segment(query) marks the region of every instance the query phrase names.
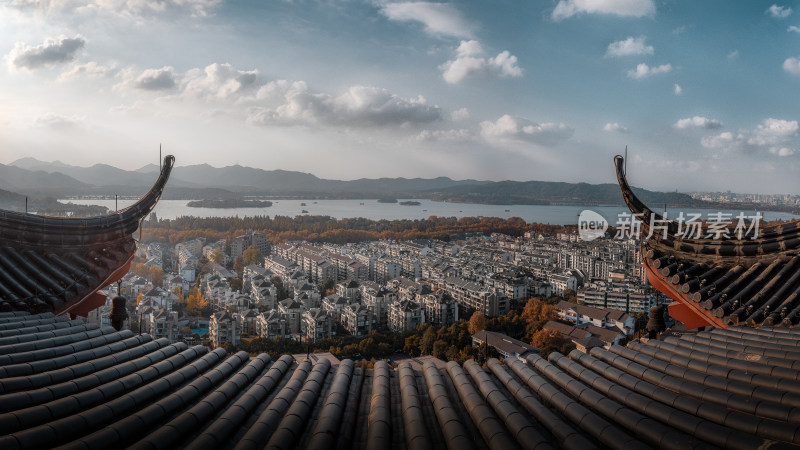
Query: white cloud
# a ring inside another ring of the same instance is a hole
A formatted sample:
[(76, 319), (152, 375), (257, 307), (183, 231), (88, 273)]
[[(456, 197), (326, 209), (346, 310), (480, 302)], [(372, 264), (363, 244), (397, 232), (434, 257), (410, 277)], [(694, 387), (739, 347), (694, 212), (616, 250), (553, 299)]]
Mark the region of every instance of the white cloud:
[(795, 32), (800, 33), (800, 27), (792, 25), (793, 26), (789, 26), (787, 30), (789, 32)]
[(12, 0), (11, 5), (21, 10), (35, 10), (46, 14), (53, 13), (88, 14), (99, 14), (114, 15), (126, 17), (136, 17), (162, 15), (166, 13), (171, 13), (180, 15), (187, 14), (198, 17), (209, 15), (223, 0)]
[(732, 50), (727, 56), (728, 59), (732, 60), (737, 58), (739, 53), (738, 50)]
[(468, 108), (461, 108), (451, 112), (451, 120), (455, 121), (459, 121), (469, 119), (471, 115), (470, 116), (470, 112)]
[(646, 36), (635, 37), (629, 37), (624, 40), (613, 42), (609, 45), (606, 54), (607, 57), (616, 57), (633, 56), (650, 55), (654, 54), (654, 47), (645, 44)]
[(798, 145), (797, 138), (800, 131), (800, 126), (796, 120), (788, 120), (769, 118), (752, 130), (740, 130), (736, 133), (724, 132), (718, 135), (704, 137), (700, 143), (707, 148), (726, 151), (765, 152), (781, 157), (793, 156), (797, 151)]
[(381, 8), (381, 13), (391, 20), (400, 22), (415, 21), (423, 24), (427, 33), (437, 36), (446, 36), (462, 38), (469, 38), (473, 36), (474, 25), (470, 24), (453, 5), (445, 3), (411, 2), (399, 2), (397, 3), (388, 3)]
[(252, 124), (265, 125), (301, 125), (316, 124), (330, 126), (375, 127), (393, 127), (432, 123), (443, 119), (440, 107), (428, 105), (426, 99), (422, 96), (408, 99), (397, 96), (382, 88), (359, 86), (353, 86), (344, 93), (336, 97), (329, 94), (310, 92), (304, 82), (289, 82), (283, 81), (269, 82), (258, 90), (257, 98), (267, 105), (251, 107), (248, 111), (248, 122)]
[(482, 57), (484, 50), (478, 41), (474, 40), (462, 41), (456, 51), (457, 55), (456, 59), (447, 62), (440, 66), (446, 82), (454, 84), (471, 77), (521, 77), (523, 72), (517, 64), (517, 57), (505, 50), (494, 57), (486, 58)]
[(779, 6), (775, 4), (772, 5), (764, 12), (774, 18), (779, 18), (779, 19), (788, 17), (792, 12), (792, 8), (790, 7)]
[(672, 68), (671, 64), (667, 64), (656, 66), (651, 67), (644, 63), (641, 63), (637, 65), (636, 69), (629, 70), (627, 74), (629, 78), (636, 79), (643, 79), (653, 75), (671, 72)]
[(629, 129), (625, 127), (616, 122), (612, 123), (606, 123), (603, 128), (603, 131), (610, 132), (629, 133)]
[(471, 131), (464, 129), (453, 129), (449, 130), (424, 130), (417, 135), (416, 140), (422, 142), (452, 142), (461, 143), (473, 141), (475, 139), (475, 135)]
[(796, 57), (789, 57), (784, 61), (783, 66), (784, 71), (794, 75), (800, 75), (800, 58)]
[(574, 130), (562, 123), (536, 123), (524, 118), (516, 117), (508, 115), (503, 115), (495, 122), (487, 121), (481, 122), (481, 136), (488, 141), (505, 141), (530, 142), (547, 146), (554, 146), (568, 139), (574, 134)]
[(20, 69), (33, 70), (50, 67), (58, 64), (70, 62), (74, 60), (78, 51), (84, 48), (86, 41), (79, 35), (72, 38), (62, 36), (57, 39), (47, 39), (43, 44), (36, 46), (28, 46), (23, 43), (18, 42), (7, 56), (10, 69)]
[(706, 130), (722, 128), (722, 124), (720, 121), (699, 116), (695, 116), (690, 118), (681, 119), (671, 126), (677, 129), (708, 129)]
[(227, 100), (253, 94), (261, 87), (258, 78), (258, 70), (245, 71), (236, 69), (228, 63), (222, 64), (215, 63), (207, 66), (203, 69), (193, 69), (186, 73), (186, 81), (183, 91), (184, 95), (196, 98), (208, 100), (212, 99), (221, 100)]
[(674, 84), (673, 89), (674, 94), (677, 95), (681, 95), (683, 91), (682, 87), (678, 84)]
[(126, 84), (133, 88), (148, 91), (156, 91), (169, 90), (175, 88), (177, 84), (177, 77), (172, 67), (166, 66), (159, 69), (149, 69), (145, 70), (135, 78), (126, 80)]
[(797, 136), (799, 128), (797, 120), (790, 121), (779, 119), (767, 118), (753, 131), (752, 135), (748, 140), (748, 144), (762, 147), (767, 146), (781, 146), (787, 142), (790, 138)]
[(83, 118), (75, 117), (69, 117), (51, 112), (45, 114), (36, 118), (35, 121), (36, 126), (46, 128), (62, 130), (74, 128), (82, 124), (84, 120)]
[(83, 64), (77, 64), (71, 69), (59, 75), (58, 80), (59, 82), (63, 82), (85, 77), (86, 78), (96, 78), (111, 75), (114, 71), (114, 67), (105, 66), (93, 61)]
[(626, 17), (650, 17), (654, 15), (656, 10), (653, 0), (559, 0), (551, 16), (553, 20), (558, 21), (563, 20), (582, 13), (593, 14), (608, 14)]

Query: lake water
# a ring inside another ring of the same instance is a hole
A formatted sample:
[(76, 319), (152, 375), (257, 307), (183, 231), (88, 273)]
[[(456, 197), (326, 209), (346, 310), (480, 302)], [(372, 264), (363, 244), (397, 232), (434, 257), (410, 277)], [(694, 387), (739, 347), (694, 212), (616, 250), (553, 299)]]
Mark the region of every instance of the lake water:
[[(360, 217), (373, 220), (425, 219), (431, 216), (450, 217), (498, 217), (502, 218), (519, 217), (529, 223), (542, 223), (562, 225), (575, 225), (579, 214), (586, 208), (597, 212), (613, 225), (621, 213), (630, 213), (626, 206), (536, 205), (491, 205), (436, 202), (425, 199), (417, 199), (419, 206), (405, 206), (398, 203), (379, 203), (374, 199), (369, 200), (273, 200), (273, 206), (264, 208), (246, 208), (228, 209), (187, 207), (188, 200), (160, 200), (155, 209), (157, 216), (163, 219), (173, 219), (183, 216), (210, 217), (295, 216), (304, 214), (330, 216), (336, 218), (355, 218)], [(90, 204), (105, 206), (111, 210), (115, 210), (115, 200), (81, 199), (60, 199), (63, 203)], [(800, 217), (789, 213), (763, 211), (764, 221), (783, 220), (792, 220)], [(692, 209), (668, 209), (668, 217), (675, 218), (680, 213), (701, 213), (703, 218), (716, 210)], [(136, 201), (132, 199), (119, 199), (118, 205), (121, 210)], [(739, 215), (739, 210), (721, 210), (734, 216)], [(754, 211), (745, 211), (745, 215), (753, 215)]]

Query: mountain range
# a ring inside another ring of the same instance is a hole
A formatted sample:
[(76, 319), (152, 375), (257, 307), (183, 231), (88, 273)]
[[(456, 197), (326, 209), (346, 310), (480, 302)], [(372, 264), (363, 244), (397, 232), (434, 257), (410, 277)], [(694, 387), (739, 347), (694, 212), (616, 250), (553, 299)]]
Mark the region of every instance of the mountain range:
[[(310, 198), (429, 198), (442, 201), (497, 204), (538, 204), (569, 203), (592, 204), (622, 204), (622, 199), (617, 184), (598, 184), (530, 181), (507, 181), (455, 180), (445, 177), (428, 179), (418, 178), (396, 178), (360, 179), (347, 181), (323, 179), (308, 173), (280, 170), (265, 170), (237, 165), (218, 168), (205, 164), (175, 167), (164, 193), (165, 199), (214, 199), (241, 198), (245, 196), (288, 196)], [(86, 167), (73, 166), (59, 161), (45, 162), (32, 158), (23, 158), (6, 165), (0, 164), (0, 189), (26, 195), (63, 197), (71, 195), (142, 195), (156, 179), (159, 168), (153, 164), (129, 171), (103, 164)], [(702, 203), (685, 194), (675, 192), (666, 193), (635, 189), (645, 203), (698, 206)]]

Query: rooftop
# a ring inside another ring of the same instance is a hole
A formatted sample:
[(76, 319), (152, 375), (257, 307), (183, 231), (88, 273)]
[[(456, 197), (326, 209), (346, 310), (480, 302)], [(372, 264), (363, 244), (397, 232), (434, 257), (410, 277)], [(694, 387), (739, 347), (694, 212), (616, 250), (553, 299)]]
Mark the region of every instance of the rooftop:
[(610, 347), (592, 349), (590, 353), (551, 354), (547, 360), (533, 353), (522, 359), (490, 360), (485, 368), (470, 360), (462, 364), (421, 359), (423, 365), (401, 362), (396, 369), (381, 360), (371, 369), (326, 355), (284, 356), (274, 361), (264, 354), (252, 357), (178, 343), (99, 326), (50, 314), (0, 313), (0, 448), (122, 448), (381, 448), (518, 449), (549, 448), (763, 448), (800, 442), (800, 330), (764, 327), (757, 329), (733, 328)]

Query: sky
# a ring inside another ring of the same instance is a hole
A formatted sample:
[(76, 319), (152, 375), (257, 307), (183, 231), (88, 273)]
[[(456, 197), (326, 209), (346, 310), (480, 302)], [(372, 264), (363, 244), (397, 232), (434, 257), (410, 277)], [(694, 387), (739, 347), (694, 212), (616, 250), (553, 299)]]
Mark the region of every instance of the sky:
[(632, 184), (651, 189), (686, 192), (700, 190), (799, 194), (800, 152), (800, 2), (722, 1), (586, 0), (409, 2), (376, 0), (6, 0), (0, 3), (0, 164), (27, 157), (82, 166), (104, 163), (130, 170), (157, 163), (159, 145), (181, 165), (243, 166), (300, 171), (331, 179), (445, 176), (458, 179), (615, 183), (612, 157), (629, 149), (628, 175)]

